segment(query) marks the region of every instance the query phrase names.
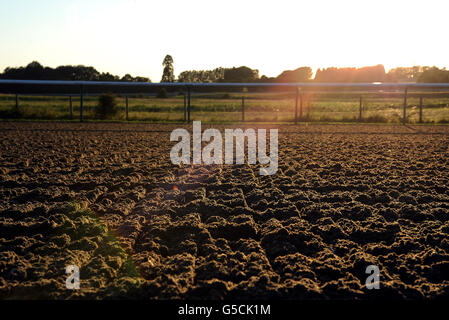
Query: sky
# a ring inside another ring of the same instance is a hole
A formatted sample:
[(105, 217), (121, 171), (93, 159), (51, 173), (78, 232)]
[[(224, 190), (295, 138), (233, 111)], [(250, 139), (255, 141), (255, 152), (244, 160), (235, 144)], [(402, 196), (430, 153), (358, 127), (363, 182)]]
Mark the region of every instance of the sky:
[(122, 76), (127, 73), (136, 76), (150, 77), (153, 82), (159, 82), (162, 74), (162, 60), (167, 53), (173, 57), (176, 75), (185, 70), (196, 70), (245, 65), (258, 70), (260, 75), (276, 76), (284, 70), (291, 70), (303, 66), (310, 66), (314, 69), (333, 66), (341, 67), (383, 64), (388, 69), (399, 66), (428, 65), (449, 68), (449, 41), (447, 41), (449, 1), (428, 0), (424, 1), (380, 0), (373, 1), (351, 0), (271, 0), (227, 0), (223, 1), (205, 0), (38, 0), (0, 0), (0, 71), (9, 66), (13, 67), (24, 66), (35, 60), (46, 66), (71, 65), (86, 65), (95, 67), (99, 72), (108, 72)]

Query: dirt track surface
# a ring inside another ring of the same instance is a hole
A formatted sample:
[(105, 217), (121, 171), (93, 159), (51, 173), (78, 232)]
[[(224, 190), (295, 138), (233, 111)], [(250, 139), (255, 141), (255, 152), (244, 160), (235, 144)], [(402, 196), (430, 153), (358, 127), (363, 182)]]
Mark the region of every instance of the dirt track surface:
[[(93, 298), (116, 297), (139, 298), (277, 298), (292, 299), (449, 298), (449, 212), (448, 165), (449, 127), (441, 126), (430, 127), (350, 125), (272, 126), (279, 128), (279, 171), (273, 176), (259, 176), (256, 165), (176, 166), (169, 161), (170, 132), (179, 125), (44, 123), (0, 123), (0, 298)], [(65, 264), (79, 264), (81, 268), (82, 290), (75, 292), (65, 289)], [(365, 289), (366, 267), (373, 264), (380, 267), (380, 290)], [(77, 215), (82, 208), (88, 208), (95, 216)]]

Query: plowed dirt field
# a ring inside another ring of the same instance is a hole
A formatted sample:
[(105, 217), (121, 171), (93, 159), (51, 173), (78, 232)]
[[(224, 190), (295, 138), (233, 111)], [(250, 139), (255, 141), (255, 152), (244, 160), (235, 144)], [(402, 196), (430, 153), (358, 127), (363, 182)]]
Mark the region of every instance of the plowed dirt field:
[[(279, 170), (274, 176), (261, 176), (254, 165), (172, 165), (169, 155), (171, 130), (183, 125), (65, 123), (0, 123), (0, 298), (197, 298), (201, 299), (252, 298), (308, 299), (447, 298), (449, 294), (449, 126), (324, 125), (270, 126), (279, 129)], [(81, 268), (81, 290), (65, 289), (65, 267), (73, 263)], [(371, 264), (380, 268), (380, 290), (365, 288), (366, 269)]]

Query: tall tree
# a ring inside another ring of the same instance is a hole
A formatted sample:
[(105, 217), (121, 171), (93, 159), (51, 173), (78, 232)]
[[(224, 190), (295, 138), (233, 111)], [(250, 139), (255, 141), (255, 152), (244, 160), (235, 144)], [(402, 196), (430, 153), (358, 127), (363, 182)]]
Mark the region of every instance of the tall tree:
[(162, 77), (161, 82), (174, 82), (175, 80), (173, 64), (173, 59), (170, 55), (166, 55), (162, 63), (163, 67), (164, 65), (163, 73)]

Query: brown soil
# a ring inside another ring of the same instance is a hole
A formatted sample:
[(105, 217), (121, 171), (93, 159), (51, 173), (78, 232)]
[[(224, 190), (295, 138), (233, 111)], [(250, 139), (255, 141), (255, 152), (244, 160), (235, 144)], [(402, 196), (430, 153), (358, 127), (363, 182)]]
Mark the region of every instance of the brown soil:
[[(170, 144), (169, 135), (176, 125), (47, 123), (0, 123), (0, 298), (92, 298), (115, 297), (140, 298), (263, 298), (300, 299), (447, 298), (449, 294), (449, 212), (448, 165), (449, 127), (439, 126), (432, 127), (349, 125), (279, 126), (279, 171), (273, 176), (259, 176), (257, 166), (248, 165), (198, 166), (174, 166), (169, 159)], [(65, 264), (81, 264), (82, 291), (74, 293), (65, 289)], [(380, 266), (380, 290), (365, 289), (366, 267), (372, 264)], [(77, 210), (84, 207), (94, 213), (96, 218), (82, 216)], [(75, 202), (79, 208), (74, 211), (66, 207)], [(116, 246), (119, 238), (124, 250)]]

